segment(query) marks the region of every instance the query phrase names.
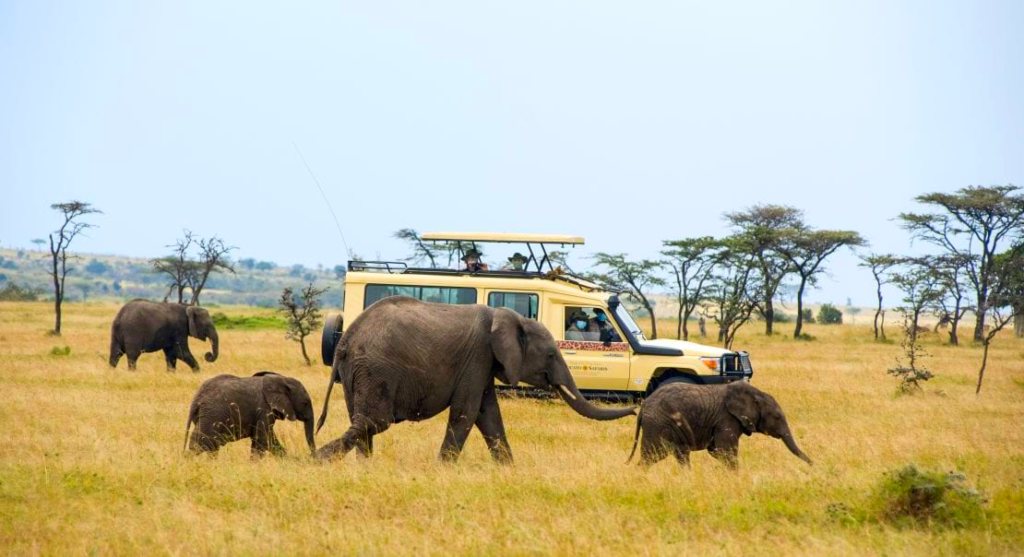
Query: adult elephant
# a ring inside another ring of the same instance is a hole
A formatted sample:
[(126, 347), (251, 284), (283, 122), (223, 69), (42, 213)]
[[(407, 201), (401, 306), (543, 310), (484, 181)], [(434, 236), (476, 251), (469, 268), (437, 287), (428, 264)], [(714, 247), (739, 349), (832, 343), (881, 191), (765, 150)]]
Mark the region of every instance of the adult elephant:
[(441, 460), (456, 461), (474, 424), (481, 432), (494, 459), (507, 464), (512, 460), (494, 386), (496, 378), (514, 387), (521, 382), (557, 392), (578, 413), (594, 420), (610, 420), (636, 414), (634, 409), (602, 409), (589, 404), (578, 390), (553, 337), (544, 326), (507, 309), (475, 305), (460, 306), (428, 303), (397, 295), (377, 302), (360, 315), (346, 330), (334, 352), (332, 373), (318, 430), (326, 419), (331, 390), (335, 382), (342, 383), (351, 425), (343, 436), (323, 446), (318, 453), (319, 458), (340, 458), (354, 448), (366, 457), (372, 452), (372, 438), (400, 421), (423, 421), (451, 408), (440, 454)]
[(122, 355), (127, 355), (129, 369), (135, 369), (138, 357), (143, 353), (163, 350), (169, 371), (174, 370), (178, 359), (185, 361), (195, 373), (199, 371), (199, 365), (188, 348), (188, 337), (212, 341), (212, 351), (205, 354), (205, 361), (215, 362), (219, 353), (219, 337), (209, 313), (204, 308), (172, 303), (161, 303), (136, 299), (121, 308), (112, 324), (109, 362), (112, 367), (116, 367)]

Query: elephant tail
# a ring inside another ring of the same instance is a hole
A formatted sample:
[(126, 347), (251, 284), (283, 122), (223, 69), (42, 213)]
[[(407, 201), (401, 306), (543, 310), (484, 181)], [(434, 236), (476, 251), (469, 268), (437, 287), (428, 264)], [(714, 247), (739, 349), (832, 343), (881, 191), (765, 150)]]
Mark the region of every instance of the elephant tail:
[(334, 384), (341, 381), (340, 374), (340, 367), (339, 362), (336, 357), (331, 373), (322, 412), (317, 425), (316, 432), (317, 434), (326, 421), (330, 399)]
[(634, 437), (634, 443), (630, 454), (628, 460), (627, 458), (626, 464), (630, 463), (635, 454), (640, 436), (642, 422), (643, 416), (643, 404), (642, 402), (638, 410), (638, 414), (636, 427)]

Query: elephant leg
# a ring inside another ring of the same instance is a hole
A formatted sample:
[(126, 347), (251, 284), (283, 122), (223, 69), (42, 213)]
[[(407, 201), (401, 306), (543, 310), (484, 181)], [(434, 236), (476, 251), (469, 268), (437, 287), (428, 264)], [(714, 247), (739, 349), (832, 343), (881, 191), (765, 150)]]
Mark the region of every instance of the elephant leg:
[(640, 463), (645, 466), (649, 466), (661, 461), (668, 456), (670, 444), (666, 438), (653, 428), (644, 427), (641, 443), (641, 458)]
[(176, 363), (177, 359), (176, 350), (174, 347), (165, 347), (163, 350), (165, 357), (166, 365), (168, 371), (176, 371)]
[(680, 446), (676, 446), (674, 450), (674, 455), (679, 465), (688, 468), (690, 467), (689, 450), (687, 447)]
[(179, 342), (178, 345), (179, 358), (188, 365), (189, 365), (193, 372), (198, 373), (200, 370), (200, 366), (190, 351), (187, 345), (187, 340), (185, 340), (183, 344)]
[(503, 424), (495, 388), (491, 384), (484, 393), (480, 410), (475, 424), (485, 439), (493, 459), (502, 464), (512, 464), (513, 460), (512, 455)]
[(190, 435), (189, 448), (192, 452), (197, 454), (206, 452), (217, 453), (221, 444), (217, 441), (217, 436), (211, 432), (207, 432), (200, 429), (197, 425)]
[(493, 379), (490, 379), (490, 385), (484, 384), (477, 388), (472, 385), (467, 385), (461, 393), (457, 392), (450, 406), (448, 422), (444, 439), (439, 454), (439, 459), (444, 462), (453, 462), (457, 461), (470, 432), (477, 421), (487, 389), (493, 389)]
[(368, 434), (365, 439), (358, 440), (355, 447), (358, 456), (362, 458), (368, 458), (372, 456), (373, 448), (373, 435)]
[(112, 368), (116, 368), (119, 361), (124, 352), (121, 348), (120, 342), (116, 337), (112, 337), (110, 347), (109, 363)]
[(734, 470), (738, 468), (738, 435), (730, 432), (716, 432), (713, 443), (709, 448), (710, 454), (718, 460), (724, 463), (730, 468)]
[(329, 459), (342, 458), (355, 447), (362, 445), (368, 453), (372, 446), (372, 437), (387, 430), (390, 424), (387, 420), (375, 420), (366, 416), (365, 414), (357, 413), (353, 418), (350, 426), (343, 436), (324, 445), (317, 453), (317, 459)]
[(127, 352), (128, 370), (137, 370), (137, 360), (141, 354), (141, 350), (137, 348), (133, 347), (128, 347)]

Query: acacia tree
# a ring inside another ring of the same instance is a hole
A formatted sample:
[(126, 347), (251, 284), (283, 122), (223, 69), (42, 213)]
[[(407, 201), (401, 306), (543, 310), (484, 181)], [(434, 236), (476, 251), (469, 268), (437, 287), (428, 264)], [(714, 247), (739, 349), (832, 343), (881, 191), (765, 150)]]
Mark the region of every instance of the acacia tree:
[(1001, 242), (1013, 241), (1024, 233), (1024, 195), (1016, 193), (1020, 188), (1012, 185), (1000, 186), (969, 186), (954, 193), (930, 193), (915, 198), (920, 203), (939, 208), (943, 212), (920, 214), (903, 212), (899, 217), (903, 222), (903, 227), (919, 238), (942, 248), (952, 255), (969, 258), (965, 267), (966, 275), (974, 290), (976, 321), (974, 335), (975, 341), (983, 341), (991, 287), (994, 277), (993, 261), (997, 254)]
[(164, 299), (166, 303), (172, 294), (177, 292), (178, 304), (184, 303), (184, 291), (188, 284), (189, 278), (195, 274), (195, 262), (190, 259), (189, 251), (194, 241), (193, 233), (186, 229), (184, 233), (184, 237), (176, 240), (175, 244), (166, 246), (173, 249), (173, 255), (151, 260), (154, 272), (165, 274), (169, 277), (169, 289)]
[(797, 314), (794, 338), (800, 338), (804, 319), (803, 304), (803, 295), (808, 284), (813, 284), (817, 276), (826, 270), (823, 266), (824, 261), (842, 247), (863, 246), (866, 242), (856, 231), (828, 230), (809, 230), (802, 227), (783, 232), (775, 249), (788, 261), (793, 270), (799, 277), (799, 283), (797, 291)]
[(602, 273), (594, 273), (586, 277), (613, 292), (625, 292), (632, 298), (636, 300), (649, 312), (652, 328), (652, 339), (658, 339), (657, 323), (653, 305), (649, 298), (651, 286), (665, 286), (665, 280), (655, 274), (661, 266), (661, 262), (644, 259), (639, 261), (632, 261), (627, 259), (625, 254), (609, 254), (600, 252), (592, 256), (596, 266), (605, 267), (606, 271)]
[(761, 291), (757, 301), (759, 310), (765, 317), (765, 335), (773, 334), (774, 311), (773, 301), (785, 277), (793, 270), (788, 260), (778, 253), (777, 248), (782, 236), (786, 231), (805, 228), (802, 211), (792, 206), (770, 205), (756, 205), (744, 211), (725, 214), (725, 218), (730, 222), (757, 263), (756, 268), (759, 274), (758, 281)]
[(428, 244), (422, 240), (416, 230), (409, 228), (404, 228), (394, 232), (394, 237), (408, 243), (411, 249), (411, 254), (404, 260), (412, 263), (419, 264), (426, 260), (429, 261), (430, 268), (436, 268), (436, 258), (442, 250)]
[(891, 279), (891, 269), (901, 264), (903, 259), (891, 254), (871, 254), (862, 257), (859, 266), (869, 268), (876, 282), (877, 306), (873, 322), (874, 338), (885, 340), (884, 322), (885, 314), (883, 306), (883, 286), (889, 283)]
[(704, 307), (703, 314), (718, 324), (718, 339), (725, 348), (731, 348), (736, 334), (741, 327), (748, 322), (758, 306), (758, 298), (761, 287), (758, 283), (756, 268), (758, 264), (756, 258), (744, 244), (742, 239), (731, 237), (723, 241), (725, 249), (717, 260), (708, 288), (708, 305)]
[(934, 257), (907, 258), (904, 262), (908, 265), (906, 270), (892, 275), (892, 282), (903, 291), (903, 304), (899, 309), (909, 323), (907, 329), (911, 337), (911, 345), (916, 344), (917, 335), (920, 330), (919, 319), (926, 308), (933, 306), (942, 294), (939, 278), (932, 268), (935, 264)]
[[(196, 238), (191, 231), (185, 229), (183, 238), (177, 239), (175, 244), (167, 246), (173, 248), (173, 254), (162, 258), (151, 260), (154, 272), (165, 274), (169, 279), (169, 290), (163, 301), (167, 301), (173, 293), (177, 293), (178, 303), (185, 303), (184, 295), (187, 288), (192, 292), (188, 304), (199, 305), (199, 299), (211, 273), (225, 271), (234, 274), (236, 270), (228, 258), (229, 252), (237, 248), (228, 246), (217, 235), (210, 238)], [(198, 252), (195, 258), (190, 254), (194, 247)]]
[(308, 286), (302, 289), (298, 298), (291, 287), (284, 287), (279, 303), (279, 311), (285, 314), (287, 325), (286, 338), (298, 342), (301, 348), (302, 355), (307, 366), (312, 365), (303, 340), (323, 324), (321, 311), (322, 303), (322, 296), (330, 287), (316, 288), (311, 281)]
[(706, 295), (705, 287), (712, 274), (715, 265), (722, 251), (722, 243), (711, 236), (678, 240), (664, 241), (663, 245), (667, 248), (661, 252), (666, 258), (663, 263), (671, 269), (676, 283), (675, 291), (678, 305), (677, 316), (677, 337), (688, 341), (688, 320)]
[(65, 281), (67, 274), (70, 270), (67, 266), (68, 255), (67, 251), (74, 238), (85, 230), (95, 226), (78, 220), (88, 214), (103, 213), (88, 203), (74, 200), (69, 202), (52, 204), (50, 208), (61, 212), (63, 221), (59, 229), (49, 235), (49, 246), (52, 262), (51, 275), (54, 287), (55, 303), (55, 322), (53, 334), (60, 335), (62, 322), (62, 304), (66, 293), (65, 288)]
[[(934, 310), (939, 316), (939, 324), (947, 324), (949, 328), (949, 345), (959, 345), (958, 332), (959, 323), (965, 314), (971, 310), (968, 301), (969, 288), (965, 278), (966, 257), (946, 254), (935, 258), (932, 269), (938, 280), (940, 294), (934, 305)], [(936, 331), (940, 328), (937, 324)]]
[(979, 370), (976, 395), (980, 394), (988, 357), (990, 343), (998, 333), (1019, 315), (1020, 308), (1024, 308), (1024, 290), (1021, 283), (1024, 273), (1024, 242), (1019, 242), (1012, 249), (993, 258), (990, 279), (990, 308), (992, 312), (992, 322), (982, 339), (984, 348), (982, 364)]

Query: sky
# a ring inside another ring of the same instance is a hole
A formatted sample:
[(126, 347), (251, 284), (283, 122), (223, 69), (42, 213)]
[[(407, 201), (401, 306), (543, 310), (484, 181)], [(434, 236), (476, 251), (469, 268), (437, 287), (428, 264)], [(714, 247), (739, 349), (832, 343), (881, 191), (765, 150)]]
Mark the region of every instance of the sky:
[[(183, 229), (224, 238), (238, 248), (234, 256), (331, 267), (347, 260), (345, 246), (365, 258), (400, 258), (407, 249), (391, 235), (400, 228), (574, 234), (587, 239), (571, 256), (579, 268), (596, 250), (656, 258), (663, 240), (730, 232), (721, 214), (765, 202), (797, 206), (813, 227), (858, 230), (876, 252), (919, 253), (893, 217), (917, 209), (914, 196), (972, 185), (1024, 184), (1024, 3), (1018, 1), (684, 2), (59, 2), (10, 0), (0, 4), (0, 247), (27, 247), (58, 225), (51, 202), (86, 200), (105, 212), (74, 250), (148, 257), (162, 255)], [(873, 279), (846, 250), (836, 255), (811, 301), (872, 305)], [(338, 216), (345, 242), (301, 158), (305, 158)]]

